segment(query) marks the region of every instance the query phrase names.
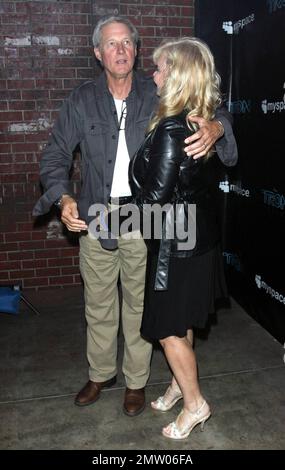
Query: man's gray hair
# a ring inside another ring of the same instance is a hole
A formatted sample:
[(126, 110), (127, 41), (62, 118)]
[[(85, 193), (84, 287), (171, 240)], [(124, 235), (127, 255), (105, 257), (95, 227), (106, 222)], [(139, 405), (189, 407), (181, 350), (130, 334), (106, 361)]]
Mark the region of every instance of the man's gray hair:
[(113, 22), (125, 24), (129, 29), (131, 33), (132, 40), (135, 46), (136, 45), (137, 45), (139, 38), (138, 32), (134, 25), (126, 18), (119, 16), (109, 15), (101, 18), (98, 22), (94, 30), (92, 38), (93, 43), (94, 47), (98, 48), (100, 46), (101, 40), (101, 32), (103, 27)]

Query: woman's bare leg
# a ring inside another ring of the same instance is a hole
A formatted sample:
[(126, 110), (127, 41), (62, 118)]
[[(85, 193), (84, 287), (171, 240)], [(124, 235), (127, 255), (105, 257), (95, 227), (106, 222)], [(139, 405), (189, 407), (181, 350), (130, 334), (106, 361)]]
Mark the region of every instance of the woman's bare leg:
[[(183, 338), (172, 336), (168, 337), (161, 340), (160, 341), (164, 349), (165, 354), (174, 376), (182, 392), (184, 401), (184, 409), (193, 413), (202, 405), (204, 400), (200, 390), (198, 381), (196, 357), (190, 341), (193, 341), (193, 333), (189, 333)], [(187, 414), (182, 412), (177, 421), (177, 426), (182, 429), (187, 423)]]

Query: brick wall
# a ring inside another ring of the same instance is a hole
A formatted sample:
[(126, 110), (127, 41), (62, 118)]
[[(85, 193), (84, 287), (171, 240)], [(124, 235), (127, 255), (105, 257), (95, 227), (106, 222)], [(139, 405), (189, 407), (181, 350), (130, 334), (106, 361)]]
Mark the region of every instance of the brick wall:
[[(193, 0), (129, 0), (23, 1), (11, 0), (0, 2), (1, 31), (0, 38), (1, 76), (0, 81), (0, 284), (20, 284), (26, 289), (48, 288), (80, 283), (78, 264), (78, 247), (77, 238), (67, 233), (54, 211), (44, 217), (33, 219), (31, 215), (32, 207), (40, 194), (38, 166), (42, 150), (62, 102), (73, 87), (100, 72), (94, 60), (90, 37), (95, 23), (101, 15), (110, 13), (126, 15), (137, 27), (141, 37), (140, 66), (150, 73), (152, 69), (151, 53), (154, 47), (165, 37), (174, 37), (193, 34)], [(76, 155), (72, 178), (75, 186), (80, 178)]]

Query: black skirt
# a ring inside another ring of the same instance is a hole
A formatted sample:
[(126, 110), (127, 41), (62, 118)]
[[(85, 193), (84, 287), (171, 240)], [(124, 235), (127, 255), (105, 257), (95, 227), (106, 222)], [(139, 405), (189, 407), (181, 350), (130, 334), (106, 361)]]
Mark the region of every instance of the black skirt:
[(164, 291), (155, 291), (154, 286), (157, 262), (157, 256), (149, 252), (147, 262), (144, 310), (141, 328), (141, 335), (148, 339), (160, 339), (174, 335), (180, 337), (186, 336), (187, 330), (193, 328), (204, 328), (207, 322), (209, 314), (215, 312), (215, 301), (219, 298), (225, 298), (227, 295), (222, 256), (219, 246), (201, 255), (186, 258), (171, 257), (169, 265), (168, 289)]

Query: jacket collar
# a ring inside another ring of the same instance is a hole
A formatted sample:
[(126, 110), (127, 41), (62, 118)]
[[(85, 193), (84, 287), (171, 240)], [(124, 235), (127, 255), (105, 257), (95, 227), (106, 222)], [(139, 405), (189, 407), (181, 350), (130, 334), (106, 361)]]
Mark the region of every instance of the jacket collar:
[[(132, 83), (131, 90), (129, 96), (133, 93), (138, 97), (136, 98), (142, 99), (144, 94), (144, 84), (143, 77), (135, 71), (133, 71)], [(98, 98), (103, 98), (103, 94), (107, 94), (111, 96), (112, 96), (110, 92), (107, 84), (107, 80), (105, 72), (103, 71), (99, 76), (97, 80), (98, 90)]]

